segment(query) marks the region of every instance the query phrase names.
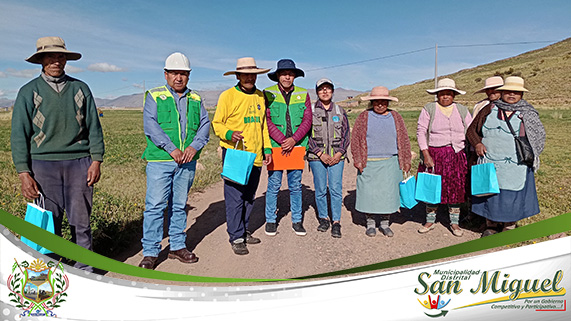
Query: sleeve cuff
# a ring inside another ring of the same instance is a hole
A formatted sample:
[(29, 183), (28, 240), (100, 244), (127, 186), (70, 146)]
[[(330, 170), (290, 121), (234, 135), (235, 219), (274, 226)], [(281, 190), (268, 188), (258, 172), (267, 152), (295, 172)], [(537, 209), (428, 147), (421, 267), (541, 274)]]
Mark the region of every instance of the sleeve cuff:
[(176, 149), (177, 149), (175, 145), (171, 143), (170, 143), (166, 145), (165, 145), (164, 149), (169, 155)]
[(234, 131), (228, 130), (225, 135), (225, 139), (230, 141), (231, 139), (232, 141), (232, 136), (233, 132)]
[(94, 162), (95, 161), (103, 162), (103, 154), (91, 154), (91, 158)]
[(270, 148), (264, 148), (264, 153), (265, 155), (270, 154), (272, 154), (272, 149)]

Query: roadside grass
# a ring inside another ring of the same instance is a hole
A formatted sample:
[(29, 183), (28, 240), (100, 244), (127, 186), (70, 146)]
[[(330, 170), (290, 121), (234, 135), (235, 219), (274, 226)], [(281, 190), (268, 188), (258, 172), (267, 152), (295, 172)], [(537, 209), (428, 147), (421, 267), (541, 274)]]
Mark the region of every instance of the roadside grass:
[[(112, 257), (140, 239), (146, 187), (145, 161), (140, 158), (146, 145), (143, 129), (142, 112), (138, 110), (106, 110), (101, 120), (104, 133), (106, 148), (105, 160), (102, 166), (102, 178), (95, 188), (93, 203), (92, 225), (95, 252)], [(568, 143), (568, 128), (571, 128), (571, 109), (558, 109), (549, 107), (540, 109), (541, 119), (547, 131), (547, 141), (545, 150), (541, 157), (541, 166), (536, 175), (536, 181), (541, 210), (541, 214), (519, 221), (519, 225), (526, 225), (571, 211), (571, 169), (568, 165), (571, 157), (567, 151)], [(21, 195), (19, 180), (11, 159), (10, 140), (10, 120), (9, 113), (2, 113), (0, 119), (0, 207), (10, 213), (23, 218), (27, 202)], [(217, 150), (219, 140), (211, 130), (210, 141), (202, 152), (191, 193), (201, 191), (220, 179), (221, 165)], [(415, 153), (419, 153), (416, 137), (416, 126), (419, 110), (403, 110), (398, 108), (405, 121), (411, 142), (412, 149)], [(354, 108), (349, 114), (351, 126), (362, 109)], [(418, 157), (413, 162), (412, 171), (414, 175), (418, 164)], [(70, 238), (69, 229), (64, 229), (64, 237)]]

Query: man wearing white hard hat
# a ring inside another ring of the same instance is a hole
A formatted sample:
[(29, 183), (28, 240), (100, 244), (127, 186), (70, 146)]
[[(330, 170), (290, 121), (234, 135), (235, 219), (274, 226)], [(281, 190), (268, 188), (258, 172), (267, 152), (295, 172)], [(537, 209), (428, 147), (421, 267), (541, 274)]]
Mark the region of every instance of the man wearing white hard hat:
[(185, 229), (187, 224), (186, 201), (195, 176), (196, 162), (202, 149), (209, 140), (209, 119), (200, 96), (194, 91), (187, 88), (191, 68), (188, 57), (176, 51), (165, 60), (164, 73), (167, 84), (147, 91), (145, 97), (143, 119), (147, 145), (142, 157), (147, 161), (147, 188), (143, 226), (142, 244), (144, 257), (139, 266), (148, 269), (154, 269), (161, 249), (161, 242), (163, 238), (164, 209), (168, 207), (168, 229), (170, 249), (168, 259), (176, 259), (184, 263), (194, 263), (198, 261), (198, 257), (187, 249)]
[[(66, 74), (64, 69), (67, 61), (80, 59), (82, 54), (67, 50), (64, 40), (59, 37), (42, 37), (37, 40), (36, 45), (37, 51), (25, 61), (43, 66), (40, 76), (32, 80), (21, 88), (16, 99), (12, 116), (11, 139), (12, 157), (21, 182), (22, 195), (29, 199), (45, 198), (44, 208), (53, 213), (55, 234), (61, 236), (64, 209), (71, 228), (72, 239), (75, 243), (92, 251), (92, 235), (90, 225), (94, 184), (98, 182), (100, 177), (100, 164), (103, 160), (104, 150), (103, 134), (93, 96), (87, 84)], [(74, 267), (92, 271), (93, 267), (77, 262)]]

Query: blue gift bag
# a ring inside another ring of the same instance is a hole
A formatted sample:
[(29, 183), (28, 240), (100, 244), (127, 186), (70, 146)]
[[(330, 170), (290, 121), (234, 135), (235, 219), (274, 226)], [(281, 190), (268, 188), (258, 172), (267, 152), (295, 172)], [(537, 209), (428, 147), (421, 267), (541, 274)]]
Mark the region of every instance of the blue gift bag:
[(441, 201), (441, 188), (442, 180), (440, 175), (424, 172), (422, 172), (417, 174), (417, 181), (415, 195), (416, 200), (431, 204), (439, 204)]
[(414, 176), (407, 176), (409, 177), (399, 183), (400, 201), (400, 207), (411, 209), (418, 204), (417, 200), (415, 198), (416, 184), (416, 180)]
[(471, 189), (472, 195), (480, 197), (487, 196), (500, 193), (495, 166), (493, 163), (483, 163), (483, 157), (478, 158), (478, 164), (471, 167)]
[[(38, 204), (28, 203), (25, 217), (25, 221), (35, 225), (53, 234), (54, 232), (54, 223), (53, 216), (52, 212), (44, 209), (43, 195), (40, 194), (40, 198), (36, 200)], [(21, 241), (33, 249), (43, 254), (48, 254), (52, 252), (45, 248), (39, 245), (24, 237), (21, 237)]]
[[(222, 178), (239, 184), (244, 185), (248, 184), (249, 177), (256, 157), (255, 153), (248, 152), (244, 150), (232, 149), (227, 149), (226, 152), (223, 165), (223, 170), (221, 174)], [(238, 147), (239, 142), (237, 142), (235, 147)]]

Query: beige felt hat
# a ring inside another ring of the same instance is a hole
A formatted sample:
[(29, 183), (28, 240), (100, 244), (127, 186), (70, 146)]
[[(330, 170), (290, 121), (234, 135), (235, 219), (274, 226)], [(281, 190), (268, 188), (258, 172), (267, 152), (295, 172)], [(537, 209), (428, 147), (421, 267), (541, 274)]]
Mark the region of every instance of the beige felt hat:
[(376, 100), (387, 100), (394, 101), (398, 102), (398, 98), (390, 96), (389, 91), (386, 87), (382, 86), (378, 86), (373, 88), (369, 95), (361, 97), (361, 100), (365, 101)]
[(465, 91), (460, 90), (457, 88), (454, 80), (449, 78), (443, 78), (437, 81), (437, 88), (433, 89), (431, 89), (425, 90), (430, 94), (435, 94), (440, 91), (445, 90), (451, 90), (457, 93), (462, 95), (466, 93)]
[(229, 71), (224, 73), (223, 75), (225, 76), (240, 73), (262, 74), (266, 73), (270, 71), (270, 69), (266, 69), (258, 68), (256, 64), (255, 59), (252, 57), (244, 57), (238, 59), (237, 62), (236, 70)]
[(68, 51), (66, 48), (65, 43), (63, 39), (59, 37), (42, 37), (37, 40), (36, 45), (37, 50), (38, 51), (25, 60), (31, 63), (41, 64), (40, 58), (42, 54), (47, 53), (64, 53), (67, 60), (79, 60), (82, 56), (80, 53)]
[(524, 86), (524, 79), (520, 77), (515, 76), (511, 76), (506, 78), (503, 86), (496, 89), (496, 90), (500, 91), (504, 90), (505, 91), (515, 91), (528, 92), (528, 91)]
[(482, 93), (486, 91), (484, 90), (491, 88), (495, 88), (503, 86), (504, 84), (503, 78), (500, 76), (492, 76), (494, 77), (490, 77), (485, 80), (485, 84), (483, 88), (475, 92), (474, 94), (478, 93)]

